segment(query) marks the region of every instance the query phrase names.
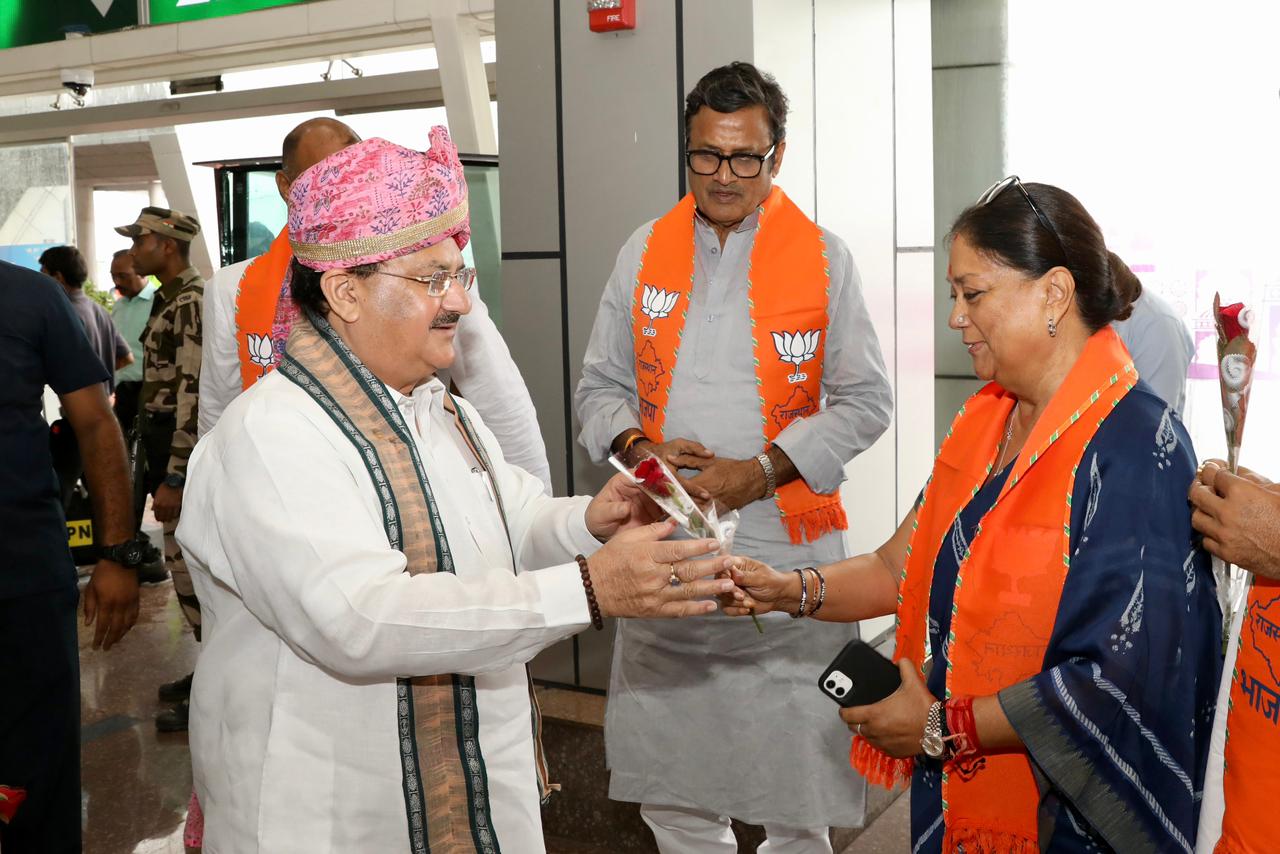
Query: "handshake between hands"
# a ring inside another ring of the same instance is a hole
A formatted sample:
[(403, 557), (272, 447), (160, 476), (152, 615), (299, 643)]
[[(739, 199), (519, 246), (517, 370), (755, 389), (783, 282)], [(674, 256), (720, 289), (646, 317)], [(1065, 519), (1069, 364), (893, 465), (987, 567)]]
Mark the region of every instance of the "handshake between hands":
[(735, 556), (717, 555), (723, 546), (715, 539), (668, 540), (678, 527), (628, 476), (619, 473), (609, 480), (586, 509), (586, 525), (593, 536), (606, 543), (588, 559), (591, 578), (602, 615), (615, 617), (674, 618), (706, 615), (722, 607), (730, 616), (746, 616), (774, 610), (783, 602), (791, 573), (780, 573), (759, 562)]

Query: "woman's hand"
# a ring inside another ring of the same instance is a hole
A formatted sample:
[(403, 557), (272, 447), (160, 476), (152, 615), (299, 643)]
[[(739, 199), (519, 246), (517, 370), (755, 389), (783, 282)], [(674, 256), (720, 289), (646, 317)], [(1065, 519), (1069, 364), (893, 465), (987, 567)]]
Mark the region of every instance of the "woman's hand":
[(936, 699), (927, 688), (916, 664), (905, 658), (898, 661), (902, 684), (893, 694), (878, 703), (842, 709), (839, 715), (853, 732), (860, 735), (876, 748), (895, 758), (914, 757), (922, 752), (921, 743), (929, 710)]
[(619, 473), (612, 477), (592, 500), (586, 509), (586, 525), (591, 534), (604, 543), (618, 532), (643, 526), (662, 519), (665, 514), (653, 501), (649, 499), (635, 482), (626, 475)]
[(736, 556), (732, 558), (728, 576), (738, 588), (733, 597), (722, 599), (722, 610), (729, 616), (747, 616), (763, 614), (772, 611), (784, 611), (794, 613), (799, 604), (800, 584), (798, 576), (793, 572), (780, 572), (761, 562), (748, 558)]

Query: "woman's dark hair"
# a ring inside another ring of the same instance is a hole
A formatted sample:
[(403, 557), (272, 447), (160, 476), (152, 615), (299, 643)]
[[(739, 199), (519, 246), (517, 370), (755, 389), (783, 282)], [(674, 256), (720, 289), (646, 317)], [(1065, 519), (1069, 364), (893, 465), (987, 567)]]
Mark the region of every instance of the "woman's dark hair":
[(764, 106), (769, 118), (772, 144), (776, 144), (785, 138), (788, 100), (773, 76), (762, 72), (750, 63), (737, 61), (712, 70), (702, 77), (686, 97), (684, 118), (686, 146), (688, 142), (692, 118), (704, 105), (719, 113), (730, 113), (756, 105)]
[(1116, 254), (1107, 249), (1099, 226), (1076, 198), (1060, 188), (1048, 184), (1028, 183), (1022, 185), (1040, 210), (1056, 230), (1061, 242), (1042, 224), (1029, 203), (1016, 186), (1009, 186), (986, 204), (971, 206), (961, 213), (949, 231), (948, 241), (961, 236), (980, 253), (1031, 278), (1038, 278), (1057, 266), (1064, 266), (1072, 273), (1076, 287), (1075, 300), (1084, 322), (1092, 332), (1114, 321), (1127, 319), (1142, 289), (1140, 281)]
[(76, 247), (64, 245), (48, 248), (39, 258), (38, 263), (51, 273), (59, 273), (68, 286), (75, 288), (82, 288), (88, 277), (88, 270), (86, 262), (82, 254)]
[[(293, 301), (303, 313), (308, 310), (322, 317), (326, 315), (330, 309), (321, 287), (322, 271), (314, 270), (302, 264), (294, 257), (291, 261), (291, 271), (290, 288)], [(352, 266), (347, 270), (358, 278), (364, 279), (378, 271), (378, 263)]]

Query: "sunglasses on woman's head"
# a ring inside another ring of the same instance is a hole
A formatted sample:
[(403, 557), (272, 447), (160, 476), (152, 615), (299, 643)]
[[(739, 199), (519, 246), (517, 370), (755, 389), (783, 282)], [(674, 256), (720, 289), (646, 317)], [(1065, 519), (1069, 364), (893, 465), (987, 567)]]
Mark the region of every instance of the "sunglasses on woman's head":
[(1055, 239), (1062, 253), (1064, 261), (1069, 261), (1069, 254), (1057, 230), (1036, 203), (1017, 175), (1011, 175), (998, 181), (986, 190), (975, 203), (974, 207), (981, 207), (988, 204), (1010, 187), (1016, 187), (1028, 204), (1040, 223)]

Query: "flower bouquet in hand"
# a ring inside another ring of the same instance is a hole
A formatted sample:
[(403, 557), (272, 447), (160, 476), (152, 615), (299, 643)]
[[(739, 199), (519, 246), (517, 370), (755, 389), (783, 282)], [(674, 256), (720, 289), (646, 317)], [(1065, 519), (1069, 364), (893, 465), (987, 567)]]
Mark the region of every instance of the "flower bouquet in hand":
[[(731, 510), (722, 517), (717, 512), (713, 501), (704, 508), (698, 505), (671, 471), (659, 458), (647, 453), (634, 468), (628, 466), (615, 455), (609, 456), (610, 463), (633, 480), (649, 498), (653, 501), (691, 537), (716, 539), (722, 545), (718, 555), (730, 554), (739, 518), (738, 510)], [(752, 618), (758, 632), (763, 633), (763, 628), (754, 614)]]
[[(1253, 313), (1241, 303), (1221, 306), (1219, 294), (1214, 294), (1214, 315), (1217, 332), (1217, 349), (1224, 428), (1226, 437), (1228, 467), (1234, 475), (1237, 471), (1257, 349), (1248, 336)], [(1224, 631), (1229, 632), (1235, 610), (1240, 604), (1247, 582), (1247, 572), (1215, 558), (1214, 567), (1218, 583), (1219, 599), (1224, 617)]]

